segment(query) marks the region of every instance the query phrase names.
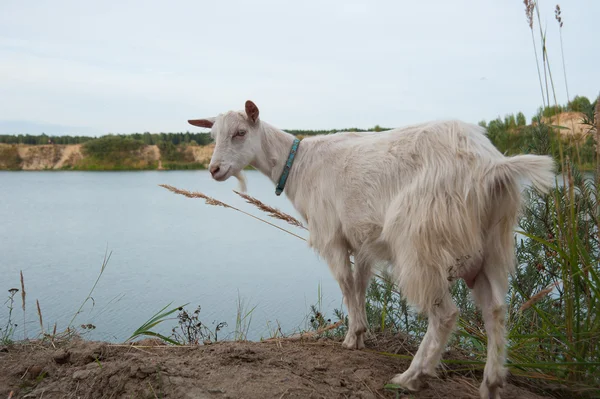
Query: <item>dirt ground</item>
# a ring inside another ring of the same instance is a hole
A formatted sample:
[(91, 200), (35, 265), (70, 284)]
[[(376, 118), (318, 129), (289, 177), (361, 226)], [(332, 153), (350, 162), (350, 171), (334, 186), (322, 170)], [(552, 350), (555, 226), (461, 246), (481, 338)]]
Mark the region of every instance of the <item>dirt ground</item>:
[[(479, 398), (478, 389), (482, 372), (462, 371), (441, 370), (437, 378), (431, 378), (426, 389), (412, 394), (383, 388), (390, 378), (408, 366), (409, 360), (382, 354), (383, 349), (389, 353), (407, 353), (401, 341), (368, 340), (366, 350), (352, 351), (342, 348), (339, 342), (327, 340), (248, 342), (228, 342), (192, 347), (155, 346), (151, 339), (140, 345), (118, 345), (76, 339), (64, 344), (56, 344), (33, 342), (0, 348), (0, 398), (190, 398), (416, 398)], [(526, 380), (512, 378), (503, 391), (503, 399), (536, 399), (551, 397), (533, 393)]]

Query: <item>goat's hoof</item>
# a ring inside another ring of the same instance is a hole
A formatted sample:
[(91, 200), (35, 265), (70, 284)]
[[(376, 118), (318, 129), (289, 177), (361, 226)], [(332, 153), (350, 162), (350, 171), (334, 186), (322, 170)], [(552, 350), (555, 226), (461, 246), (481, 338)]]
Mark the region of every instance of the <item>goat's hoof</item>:
[(408, 371), (401, 374), (397, 374), (390, 382), (391, 384), (398, 385), (410, 391), (416, 392), (420, 390), (423, 386), (423, 382), (422, 377), (425, 375), (421, 374), (409, 373)]
[(501, 388), (505, 387), (504, 386), (504, 378), (491, 383), (484, 375), (484, 379), (480, 387), (480, 397), (483, 399), (501, 399), (500, 394)]
[(500, 390), (504, 387), (506, 378), (507, 370), (503, 367), (491, 368), (487, 368), (484, 372), (484, 377), (482, 383), (480, 387), (480, 395), (482, 399), (500, 399)]
[(490, 388), (484, 384), (482, 384), (480, 388), (480, 395), (481, 399), (501, 399), (500, 395), (500, 391), (499, 387), (494, 387)]
[(365, 348), (364, 339), (364, 334), (356, 334), (348, 332), (346, 335), (345, 339), (342, 344), (342, 346), (348, 349), (363, 349)]

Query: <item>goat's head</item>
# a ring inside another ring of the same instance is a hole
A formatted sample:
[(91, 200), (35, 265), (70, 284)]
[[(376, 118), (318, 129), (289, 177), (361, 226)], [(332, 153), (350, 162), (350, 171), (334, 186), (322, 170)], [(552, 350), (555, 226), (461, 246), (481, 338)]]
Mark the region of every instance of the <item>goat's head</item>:
[(259, 111), (257, 107), (253, 102), (248, 100), (245, 104), (245, 112), (231, 111), (211, 118), (188, 120), (190, 124), (201, 127), (211, 128), (211, 135), (215, 142), (215, 147), (209, 167), (210, 173), (216, 181), (224, 181), (233, 176), (237, 177), (244, 186), (240, 171), (253, 162), (261, 147)]

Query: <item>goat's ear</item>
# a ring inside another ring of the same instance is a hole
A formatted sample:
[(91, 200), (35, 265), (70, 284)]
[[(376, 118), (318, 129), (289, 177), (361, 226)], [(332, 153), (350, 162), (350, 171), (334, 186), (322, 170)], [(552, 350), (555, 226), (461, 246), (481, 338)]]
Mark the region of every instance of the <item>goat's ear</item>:
[(215, 121), (215, 118), (207, 118), (205, 119), (188, 120), (188, 123), (195, 126), (208, 128), (212, 128), (213, 125)]
[(259, 114), (259, 110), (258, 108), (252, 101), (248, 100), (245, 104), (245, 111), (250, 121), (254, 123), (258, 120)]

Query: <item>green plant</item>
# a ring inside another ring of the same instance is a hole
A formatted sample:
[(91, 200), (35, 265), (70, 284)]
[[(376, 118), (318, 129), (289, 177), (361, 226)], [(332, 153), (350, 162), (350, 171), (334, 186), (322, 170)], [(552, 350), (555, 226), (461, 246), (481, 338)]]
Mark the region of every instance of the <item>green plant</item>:
[(94, 301), (93, 300), (92, 295), (95, 289), (109, 262), (112, 255), (112, 251), (108, 253), (108, 248), (105, 252), (103, 261), (101, 267), (100, 271), (97, 278), (90, 291), (78, 309), (75, 313), (67, 326), (67, 330), (70, 328), (77, 317), (81, 312), (86, 303), (90, 300)]
[(86, 156), (78, 162), (74, 169), (85, 170), (130, 170), (151, 169), (156, 168), (156, 165), (144, 155), (144, 143), (140, 140), (125, 136), (109, 135), (86, 142), (82, 147), (82, 153)]
[(179, 344), (186, 345), (198, 345), (209, 342), (218, 342), (218, 332), (228, 325), (224, 322), (217, 323), (213, 330), (199, 320), (199, 315), (201, 311), (201, 306), (199, 305), (190, 315), (183, 307), (179, 308), (177, 316), (178, 326), (173, 328), (171, 336), (173, 340)]
[[(539, 118), (540, 133), (531, 143), (531, 149), (539, 153), (551, 153), (556, 157), (561, 169), (554, 192), (544, 197), (530, 191), (524, 215), (520, 222), (521, 229), (517, 254), (519, 265), (509, 293), (509, 359), (514, 370), (530, 373), (540, 373), (554, 379), (595, 385), (599, 384), (600, 322), (600, 286), (599, 203), (600, 193), (598, 169), (586, 176), (580, 172), (581, 160), (577, 147), (567, 145), (560, 137), (559, 127), (544, 125), (544, 119)], [(558, 105), (548, 59), (545, 33), (540, 27), (539, 35), (544, 73), (541, 97), (546, 104), (542, 112), (545, 117), (565, 108)], [(526, 0), (526, 14), (534, 38), (534, 12), (541, 26), (537, 1)], [(561, 29), (563, 24), (558, 6), (556, 16)], [(600, 160), (596, 151), (594, 163), (600, 166)], [(584, 100), (578, 99), (575, 103), (587, 107)], [(538, 72), (541, 83), (542, 75), (538, 64)], [(550, 106), (550, 97), (554, 100), (554, 106)], [(596, 145), (600, 144), (596, 132)]]
[(234, 335), (234, 340), (239, 341), (243, 341), (247, 339), (247, 335), (250, 328), (253, 313), (256, 308), (256, 305), (250, 309), (248, 309), (248, 306), (238, 293), (237, 309), (236, 318), (236, 325)]
[(12, 343), (17, 324), (13, 323), (12, 316), (14, 305), (14, 297), (19, 290), (15, 288), (8, 289), (9, 295), (5, 303), (8, 309), (8, 317), (6, 325), (3, 329), (0, 327), (0, 345), (7, 345)]
[(167, 320), (169, 316), (178, 311), (181, 311), (185, 305), (166, 310), (172, 304), (170, 303), (161, 309), (156, 313), (148, 320), (135, 330), (131, 336), (125, 342), (131, 341), (142, 336), (149, 336), (158, 338), (168, 343), (175, 345), (180, 345), (182, 344), (174, 340), (159, 333), (150, 330), (159, 324)]
[(203, 163), (197, 162), (164, 162), (162, 165), (164, 170), (202, 170), (206, 169), (206, 167)]

